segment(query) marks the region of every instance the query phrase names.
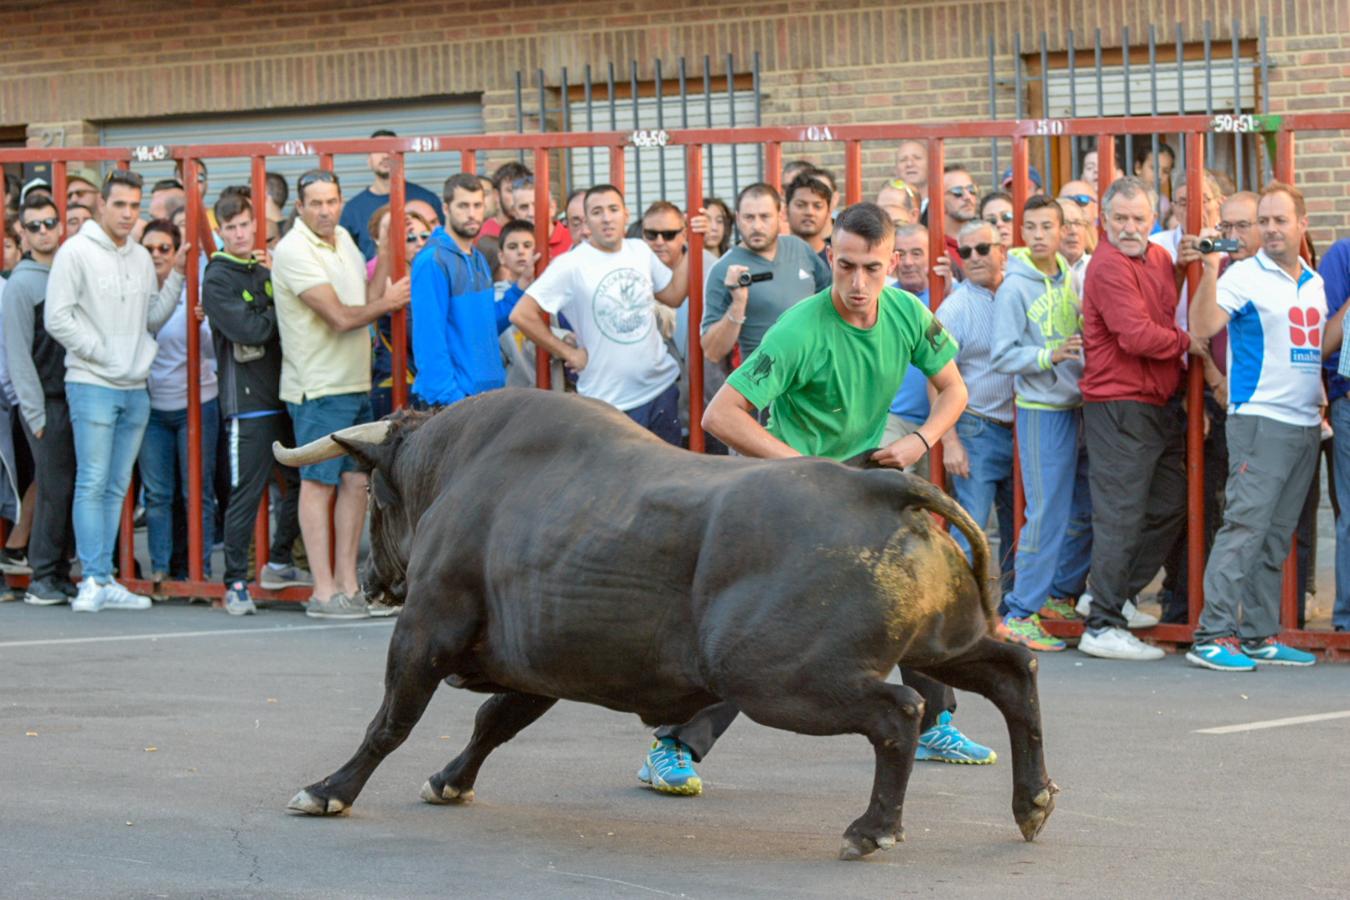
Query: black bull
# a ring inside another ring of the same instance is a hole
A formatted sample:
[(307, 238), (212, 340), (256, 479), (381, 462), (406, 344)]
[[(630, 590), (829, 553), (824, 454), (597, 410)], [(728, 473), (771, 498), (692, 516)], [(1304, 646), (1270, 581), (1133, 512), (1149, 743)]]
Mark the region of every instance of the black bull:
[[(390, 640), (383, 702), (355, 756), (337, 772), (296, 794), (290, 808), (309, 814), (337, 814), (348, 810), (378, 764), (408, 736), (440, 682), (494, 695), (479, 708), (470, 744), (424, 786), (422, 796), (431, 803), (467, 802), (485, 757), (564, 698), (634, 713), (650, 725), (682, 722), (712, 703), (727, 700), (760, 724), (806, 734), (862, 733), (876, 750), (875, 780), (869, 807), (845, 832), (841, 856), (853, 859), (902, 840), (902, 807), (924, 704), (914, 689), (886, 681), (898, 663), (991, 700), (1005, 716), (1011, 738), (1014, 818), (1030, 841), (1048, 820), (1056, 789), (1045, 772), (1034, 660), (1029, 651), (988, 637), (993, 608), (987, 544), (978, 527), (954, 501), (926, 482), (889, 470), (863, 470), (820, 459), (775, 461), (703, 456), (670, 447), (603, 403), (534, 390), (500, 390), (465, 400), (433, 416), (415, 414), (342, 432), (295, 451), (277, 450), (284, 463), (349, 453), (371, 472), (371, 558), (363, 576), (368, 590), (407, 598)], [(975, 547), (973, 568), (929, 513), (939, 513), (964, 533)]]

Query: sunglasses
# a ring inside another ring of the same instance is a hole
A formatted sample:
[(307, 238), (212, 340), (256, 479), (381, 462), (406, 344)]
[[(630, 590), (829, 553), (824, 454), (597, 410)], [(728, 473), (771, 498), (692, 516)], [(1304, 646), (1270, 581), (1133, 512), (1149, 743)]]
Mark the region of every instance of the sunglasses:
[(997, 226), (1000, 222), (1007, 223), (1011, 223), (1014, 219), (1014, 215), (1012, 211), (1006, 211), (999, 214), (995, 214), (985, 217), (984, 221), (990, 224)]
[(37, 234), (44, 229), (50, 231), (56, 230), (60, 223), (59, 219), (55, 217), (51, 217), (23, 223), (23, 228), (31, 234)]
[(510, 185), (512, 190), (516, 190), (524, 188), (531, 188), (534, 186), (535, 182), (533, 178), (519, 178), (512, 181)]
[(168, 243), (160, 244), (144, 244), (145, 248), (153, 255), (167, 255), (173, 252), (172, 244)]
[(410, 244), (420, 241), (424, 242), (428, 240), (431, 235), (431, 232), (420, 232), (407, 235), (406, 242)]
[(989, 255), (995, 245), (986, 242), (982, 242), (971, 246), (960, 246), (957, 251), (961, 259), (968, 260), (974, 252), (980, 256), (985, 257)]
[(1081, 207), (1086, 207), (1095, 202), (1095, 199), (1089, 195), (1083, 194), (1070, 194), (1068, 195), (1062, 195), (1060, 199), (1068, 199), (1074, 202)]
[(324, 183), (339, 184), (338, 179), (335, 174), (326, 170), (315, 170), (302, 176), (297, 183), (297, 187), (298, 191), (317, 183)]
[(954, 197), (959, 197), (963, 195), (968, 195), (973, 197), (978, 195), (978, 190), (974, 185), (968, 186), (956, 186), (946, 189), (946, 193)]
[(667, 230), (643, 229), (643, 236), (648, 241), (654, 241), (660, 238), (667, 242), (674, 241), (679, 235), (683, 233), (683, 229)]

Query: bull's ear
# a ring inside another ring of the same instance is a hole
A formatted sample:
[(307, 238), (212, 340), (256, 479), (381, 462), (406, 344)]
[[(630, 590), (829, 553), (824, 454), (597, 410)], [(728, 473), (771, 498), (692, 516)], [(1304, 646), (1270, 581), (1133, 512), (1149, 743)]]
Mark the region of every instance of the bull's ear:
[(382, 509), (394, 507), (400, 503), (401, 499), (394, 485), (384, 472), (376, 470), (370, 476), (371, 491), (376, 505)]
[(375, 444), (347, 439), (334, 435), (333, 440), (346, 450), (348, 454), (358, 462), (362, 469), (368, 471), (383, 470), (387, 471), (391, 468), (393, 460), (392, 448), (383, 443)]

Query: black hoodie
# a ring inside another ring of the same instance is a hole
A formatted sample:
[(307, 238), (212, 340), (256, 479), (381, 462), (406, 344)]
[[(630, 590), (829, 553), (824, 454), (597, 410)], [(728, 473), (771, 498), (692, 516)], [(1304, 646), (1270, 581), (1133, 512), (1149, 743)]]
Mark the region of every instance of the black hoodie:
[(279, 397), (281, 350), (269, 270), (257, 262), (238, 258), (224, 252), (215, 252), (206, 268), (202, 288), (202, 303), (210, 323), (216, 352), (222, 414), (228, 418), (251, 413), (286, 409)]

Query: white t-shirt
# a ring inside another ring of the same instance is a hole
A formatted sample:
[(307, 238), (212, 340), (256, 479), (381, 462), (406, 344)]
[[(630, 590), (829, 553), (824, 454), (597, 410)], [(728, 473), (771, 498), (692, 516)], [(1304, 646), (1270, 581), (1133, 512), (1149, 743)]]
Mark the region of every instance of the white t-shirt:
[(669, 352), (657, 327), (654, 292), (665, 289), (673, 275), (641, 239), (625, 239), (620, 250), (610, 253), (598, 249), (588, 241), (555, 259), (527, 291), (544, 311), (565, 316), (589, 358), (578, 378), (578, 393), (609, 403), (626, 412), (653, 400), (678, 379), (679, 365)]
[(1297, 282), (1260, 251), (1253, 257), (1231, 264), (1218, 281), (1217, 302), (1230, 315), (1228, 362), (1230, 415), (1260, 415), (1295, 426), (1319, 426), (1320, 408), (1325, 402), (1321, 378), (1322, 367), (1321, 346), (1328, 313), (1323, 279), (1304, 262)]

